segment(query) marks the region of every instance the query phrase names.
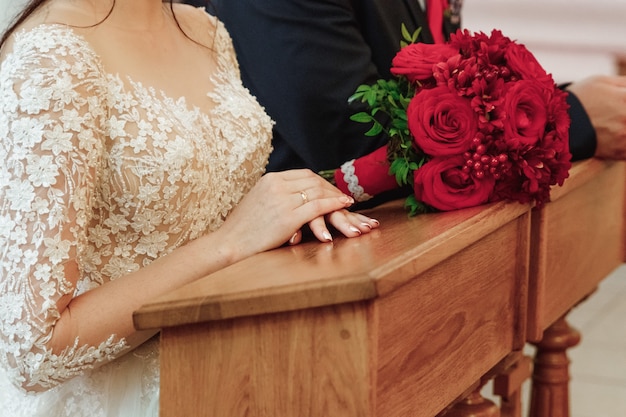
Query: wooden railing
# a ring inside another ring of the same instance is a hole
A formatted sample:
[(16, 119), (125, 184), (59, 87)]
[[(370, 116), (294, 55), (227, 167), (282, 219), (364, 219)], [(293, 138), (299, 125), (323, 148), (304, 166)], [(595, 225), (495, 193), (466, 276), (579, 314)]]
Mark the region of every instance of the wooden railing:
[[(623, 261), (622, 230), (624, 187), (624, 163), (590, 160), (576, 164), (565, 187), (553, 190), (553, 201), (540, 210), (516, 203), (499, 203), (459, 211), (408, 217), (398, 201), (370, 211), (382, 224), (380, 229), (357, 239), (340, 239), (328, 244), (312, 242), (259, 254), (200, 280), (147, 305), (135, 313), (135, 324), (138, 329), (161, 328), (161, 416), (262, 417), (463, 416), (520, 416), (520, 385), (530, 374), (529, 360), (520, 353), (527, 340), (539, 345), (534, 374), (533, 416), (548, 416), (555, 409), (568, 413), (568, 404), (551, 401), (553, 392), (567, 393), (567, 363), (555, 371), (554, 361), (560, 362), (577, 339), (574, 331), (564, 344), (552, 334), (570, 331), (563, 319), (569, 309), (591, 294), (604, 276)], [(479, 395), (481, 384), (496, 376), (496, 388), (504, 400), (501, 411)]]

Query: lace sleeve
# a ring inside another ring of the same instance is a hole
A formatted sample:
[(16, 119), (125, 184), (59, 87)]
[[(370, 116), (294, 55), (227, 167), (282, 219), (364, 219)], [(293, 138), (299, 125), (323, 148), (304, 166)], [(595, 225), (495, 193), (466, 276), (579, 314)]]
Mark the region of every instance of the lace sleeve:
[(3, 162), (0, 172), (0, 362), (15, 384), (25, 389), (47, 389), (117, 355), (125, 344), (112, 336), (97, 346), (81, 346), (78, 340), (56, 355), (47, 346), (61, 313), (74, 295), (76, 284), (83, 272), (80, 267), (81, 252), (86, 248), (86, 232), (90, 219), (90, 201), (97, 179), (103, 151), (102, 133), (105, 117), (101, 92), (103, 81), (95, 58), (59, 30), (48, 28), (17, 33), (12, 51), (7, 54), (0, 70), (0, 158)]
[[(252, 135), (256, 138), (267, 138), (267, 141), (261, 140), (260, 145), (261, 152), (266, 152), (268, 156), (272, 149), (271, 139), (274, 122), (254, 97), (252, 106), (246, 108), (239, 103), (245, 102), (243, 97), (252, 96), (250, 92), (243, 84), (241, 79), (240, 68), (232, 38), (223, 23), (216, 19), (215, 44), (218, 51), (218, 61), (220, 68), (225, 69), (213, 78), (216, 88), (212, 97), (219, 102), (225, 103), (223, 107), (224, 113), (220, 114), (220, 118), (215, 122), (225, 134), (224, 140), (231, 142), (234, 146), (247, 142), (246, 136)], [(264, 174), (267, 164), (267, 158), (255, 158), (250, 155), (257, 150), (251, 148), (225, 158), (229, 166), (244, 168), (231, 171), (229, 183), (233, 185), (244, 182), (246, 177), (257, 178)], [(246, 115), (246, 119), (251, 121), (246, 127), (236, 131), (226, 126), (223, 121), (229, 119), (225, 113), (241, 116)], [(229, 100), (234, 91), (239, 91), (242, 95), (242, 101)], [(237, 193), (235, 187), (231, 186), (231, 194)], [(239, 193), (238, 198), (242, 198), (244, 193)]]

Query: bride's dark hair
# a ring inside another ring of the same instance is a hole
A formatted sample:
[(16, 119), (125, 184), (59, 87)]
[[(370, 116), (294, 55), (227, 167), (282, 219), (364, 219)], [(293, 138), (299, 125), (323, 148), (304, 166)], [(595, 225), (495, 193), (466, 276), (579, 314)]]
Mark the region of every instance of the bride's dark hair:
[[(30, 0), (19, 14), (14, 19), (0, 39), (0, 47), (2, 47), (8, 38), (15, 30), (23, 22), (33, 13), (49, 0)], [(104, 21), (110, 16), (117, 1), (113, 0), (111, 8), (105, 17), (99, 22), (93, 25), (93, 27)], [(184, 33), (173, 11), (173, 0), (168, 0), (174, 19), (180, 30)], [(209, 2), (207, 0), (207, 7)]]

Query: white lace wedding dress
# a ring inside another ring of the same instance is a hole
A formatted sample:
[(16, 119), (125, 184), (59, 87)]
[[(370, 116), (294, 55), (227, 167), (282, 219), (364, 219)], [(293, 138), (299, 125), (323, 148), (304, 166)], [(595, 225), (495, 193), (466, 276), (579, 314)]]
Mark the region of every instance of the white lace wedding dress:
[[(216, 106), (208, 113), (126, 77), (107, 73), (89, 43), (72, 29), (62, 25), (41, 25), (18, 34), (0, 69), (0, 297), (0, 417), (82, 417), (135, 417), (158, 416), (158, 338), (153, 339), (129, 353), (125, 341), (113, 335), (91, 347), (78, 341), (56, 356), (45, 345), (60, 314), (55, 305), (63, 295), (78, 295), (139, 268), (208, 231), (214, 230), (262, 174), (270, 151), (272, 121), (242, 84), (230, 37), (222, 25), (206, 15), (217, 26), (215, 47), (219, 66), (212, 80), (216, 90), (207, 93)], [(69, 259), (76, 259), (81, 276), (76, 287), (63, 278), (63, 265)], [(40, 393), (32, 393), (33, 386), (45, 389)]]

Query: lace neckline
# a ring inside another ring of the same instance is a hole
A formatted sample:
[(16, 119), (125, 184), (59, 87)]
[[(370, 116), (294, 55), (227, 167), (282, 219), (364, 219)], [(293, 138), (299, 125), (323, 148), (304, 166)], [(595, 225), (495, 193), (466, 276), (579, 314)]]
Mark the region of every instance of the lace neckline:
[[(137, 97), (147, 97), (171, 110), (173, 114), (183, 114), (185, 119), (193, 121), (200, 119), (208, 123), (219, 111), (222, 101), (216, 99), (217, 92), (216, 88), (204, 94), (216, 104), (211, 109), (206, 111), (202, 109), (197, 105), (189, 103), (184, 95), (174, 97), (162, 89), (149, 86), (127, 74), (122, 76), (118, 73), (109, 72), (96, 51), (86, 38), (77, 32), (70, 26), (60, 23), (43, 23), (29, 29), (22, 29), (16, 33), (16, 44), (21, 37), (31, 34), (36, 36), (38, 31), (43, 30), (47, 31), (54, 30), (67, 36), (86, 51), (87, 55), (97, 64), (98, 69), (108, 81), (115, 83), (121, 93), (130, 93), (128, 86), (132, 89)], [(218, 58), (218, 63), (215, 76), (225, 71)]]

